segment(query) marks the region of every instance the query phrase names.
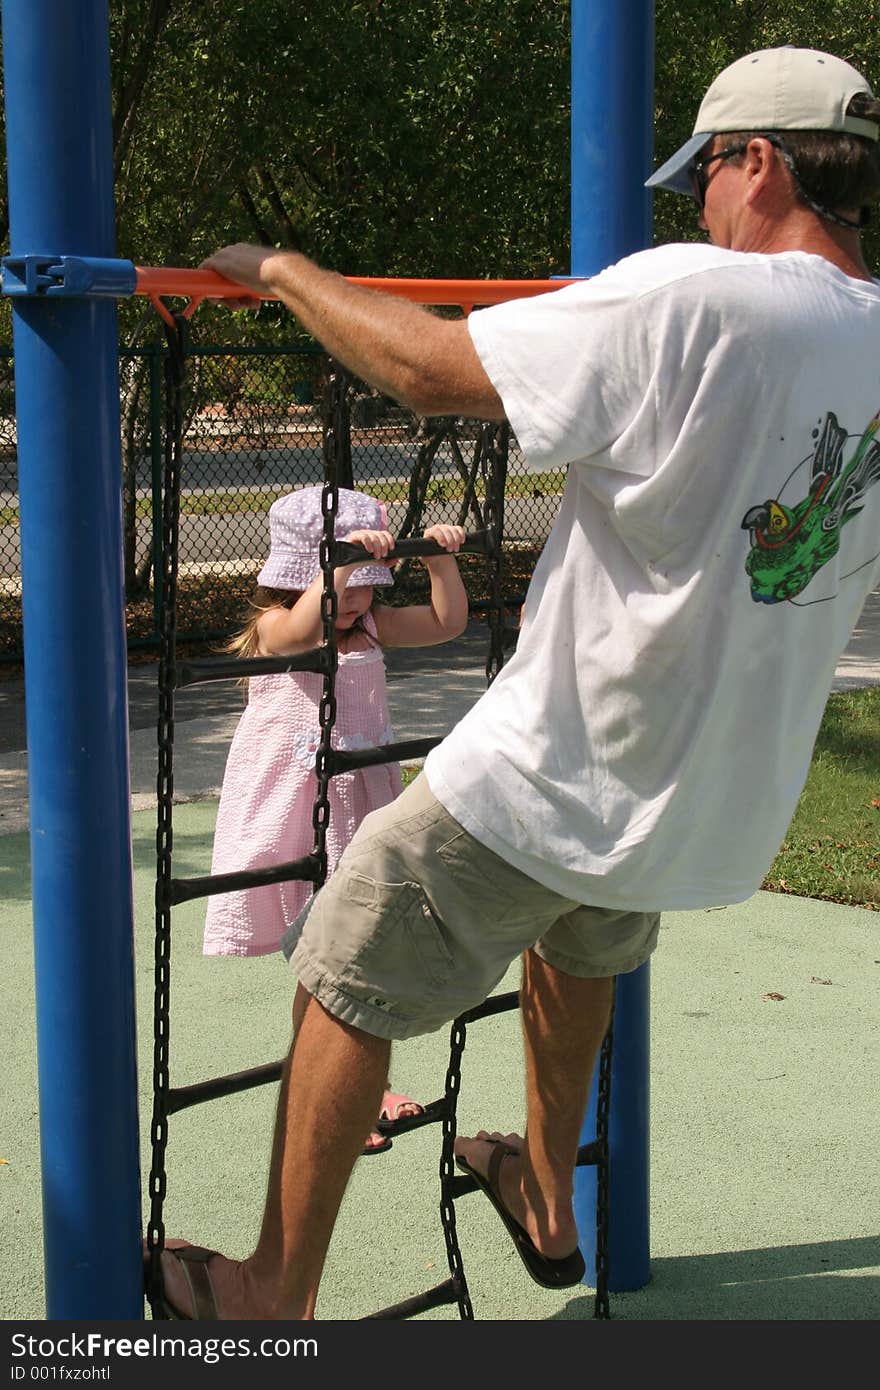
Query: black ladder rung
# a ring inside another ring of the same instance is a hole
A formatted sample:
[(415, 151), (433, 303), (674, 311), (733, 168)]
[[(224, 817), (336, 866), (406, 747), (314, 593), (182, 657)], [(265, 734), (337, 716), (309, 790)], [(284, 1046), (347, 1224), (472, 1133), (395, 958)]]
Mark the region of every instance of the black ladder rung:
[(575, 1166), (587, 1166), (596, 1165), (603, 1161), (603, 1146), (599, 1141), (595, 1140), (587, 1144), (581, 1145), (578, 1150)]
[(167, 901), (171, 906), (198, 898), (243, 889), (248, 889), (284, 881), (309, 881), (316, 884), (320, 876), (319, 864), (315, 855), (308, 855), (298, 860), (254, 870), (245, 870), (218, 875), (210, 875), (194, 878), (172, 878), (167, 884)]
[(408, 1298), (377, 1312), (365, 1316), (360, 1320), (403, 1319), (423, 1311), (458, 1302), (460, 1295), (459, 1281), (451, 1278), (418, 1295)]
[(293, 671), (300, 671), (327, 674), (330, 667), (330, 650), (326, 645), (293, 655), (280, 655), (248, 657), (228, 657), (207, 658), (179, 661), (174, 663), (172, 683), (175, 688), (224, 679), (236, 679), (267, 674), (282, 674)]
[(506, 1011), (519, 1007), (519, 995), (517, 990), (507, 993), (490, 997), (481, 1004), (461, 1014), (455, 1022), (465, 1024)]
[[(439, 556), (451, 554), (435, 540), (420, 538), (397, 539), (393, 548), (383, 560), (398, 560), (412, 557)], [(339, 540), (334, 543), (332, 561), (335, 565), (345, 565), (358, 561), (365, 563), (377, 563), (361, 544)], [(491, 554), (493, 541), (488, 530), (479, 530), (467, 533), (458, 554), (464, 553)]]
[(439, 735), (426, 738), (406, 740), (364, 749), (350, 750), (332, 749), (328, 760), (330, 776), (354, 769), (393, 762), (402, 762), (424, 757), (443, 740)]
[(171, 1088), (168, 1092), (166, 1110), (170, 1114), (200, 1103), (250, 1089), (280, 1079), (283, 1068), (282, 1060), (224, 1076), (192, 1084), (188, 1086)]
[[(519, 593), (512, 595), (506, 595), (502, 597), (500, 605), (502, 609), (520, 609), (525, 600), (525, 593)], [(469, 602), (469, 610), (475, 612), (484, 612), (494, 610), (497, 606), (492, 599), (476, 599)]]

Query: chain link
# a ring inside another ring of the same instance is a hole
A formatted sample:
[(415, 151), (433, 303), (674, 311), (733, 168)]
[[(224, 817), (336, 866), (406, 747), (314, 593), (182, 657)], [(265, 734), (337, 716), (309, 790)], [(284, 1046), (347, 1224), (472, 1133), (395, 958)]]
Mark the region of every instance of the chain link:
[[(490, 635), (490, 654), (486, 665), (487, 685), (491, 683), (504, 663), (501, 576), (503, 527), (503, 503), (509, 432), (507, 423), (482, 422), (477, 443), (485, 490), (484, 524), (489, 536), (488, 556), (490, 595), (489, 617)], [(458, 1241), (454, 1201), (450, 1189), (455, 1172), (454, 1146), (457, 1130), (457, 1102), (461, 1081), (461, 1064), (466, 1038), (465, 1024), (457, 1018), (452, 1024), (450, 1038), (450, 1055), (446, 1077), (440, 1170), (441, 1192), (440, 1210), (450, 1273), (455, 1284), (460, 1317), (464, 1320), (473, 1320), (474, 1316)]]
[(330, 359), (327, 377), (328, 404), (323, 433), (324, 481), (321, 498), (321, 507), (324, 526), (319, 553), (323, 584), (320, 608), (327, 661), (319, 709), (320, 740), (315, 762), (317, 793), (313, 803), (312, 820), (315, 839), (313, 852), (317, 862), (316, 890), (325, 882), (327, 875), (326, 835), (330, 816), (329, 783), (332, 772), (332, 735), (337, 713), (335, 685), (338, 662), (338, 650), (335, 625), (338, 607), (334, 578), (335, 540), (335, 520), (338, 510), (338, 473), (339, 453), (345, 430), (347, 376), (340, 365)]
[(461, 1081), (461, 1062), (466, 1039), (466, 1027), (460, 1020), (456, 1019), (451, 1026), (450, 1041), (450, 1055), (446, 1077), (442, 1131), (442, 1142), (440, 1168), (441, 1198), (440, 1211), (450, 1273), (455, 1284), (460, 1318), (464, 1320), (473, 1320), (474, 1316), (458, 1241), (454, 1201), (451, 1192), (451, 1183), (455, 1175), (454, 1144), (457, 1132), (457, 1102)]
[(160, 1259), (165, 1237), (163, 1206), (167, 1184), (165, 1157), (168, 1135), (170, 1002), (171, 910), (174, 705), (180, 489), (184, 409), (183, 398), (189, 322), (181, 315), (174, 315), (174, 326), (165, 326), (168, 349), (164, 361), (166, 427), (165, 431), (161, 557), (154, 557), (155, 583), (161, 587), (160, 652), (158, 676), (157, 875), (156, 887), (153, 1088), (153, 1106), (151, 1128), (150, 1217), (146, 1233), (149, 1261), (147, 1294), (154, 1317), (161, 1316), (159, 1301), (162, 1289)]

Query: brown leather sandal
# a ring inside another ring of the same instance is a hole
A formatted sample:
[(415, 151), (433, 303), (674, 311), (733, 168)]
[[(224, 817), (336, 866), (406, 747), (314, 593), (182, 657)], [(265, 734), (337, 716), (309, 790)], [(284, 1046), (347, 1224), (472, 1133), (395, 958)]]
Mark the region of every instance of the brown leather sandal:
[(207, 1266), (208, 1262), (217, 1252), (193, 1245), (169, 1249), (165, 1248), (164, 1252), (176, 1259), (182, 1269), (191, 1298), (193, 1314), (183, 1314), (169, 1302), (163, 1288), (160, 1304), (164, 1316), (172, 1320), (214, 1321), (219, 1318), (215, 1293)]
[(463, 1156), (456, 1156), (456, 1165), (473, 1179), (475, 1183), (486, 1195), (505, 1226), (526, 1269), (533, 1280), (544, 1287), (555, 1289), (570, 1287), (583, 1282), (585, 1275), (585, 1263), (579, 1247), (562, 1258), (551, 1258), (539, 1251), (526, 1230), (507, 1209), (500, 1197), (500, 1169), (504, 1158), (518, 1154), (518, 1150), (503, 1141), (486, 1138), (485, 1142), (493, 1145), (487, 1174), (483, 1175), (470, 1165)]

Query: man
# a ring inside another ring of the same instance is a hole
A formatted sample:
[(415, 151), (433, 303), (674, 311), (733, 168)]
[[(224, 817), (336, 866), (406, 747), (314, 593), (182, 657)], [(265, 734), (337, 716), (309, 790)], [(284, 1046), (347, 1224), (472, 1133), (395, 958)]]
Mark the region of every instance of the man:
[(569, 468), (561, 510), (529, 589), (517, 653), (396, 804), (367, 819), (330, 882), (315, 898), (291, 957), (301, 990), (296, 1036), (282, 1084), (266, 1207), (256, 1252), (241, 1264), (187, 1246), (162, 1256), (168, 1307), (187, 1317), (310, 1318), (339, 1202), (381, 1099), (392, 1040), (432, 1030), (486, 997), (518, 953), (525, 955), (521, 998), (527, 1082), (526, 1135), (458, 1140), (458, 1158), (492, 1200), (534, 1279), (561, 1288), (584, 1277), (572, 1207), (573, 1167), (593, 1065), (608, 1020), (614, 975), (640, 966), (655, 947), (660, 911), (742, 901), (758, 889), (797, 804), (837, 659), (880, 572), (880, 286), (864, 264), (859, 235), (867, 204), (880, 196), (880, 107), (860, 73), (831, 55), (789, 47), (746, 55), (716, 78), (701, 106), (692, 138), (648, 182), (695, 195), (711, 244), (663, 247), (627, 258), (590, 281), (446, 322), (404, 302), (361, 290), (298, 255), (242, 245), (224, 249), (205, 263), (254, 294), (273, 293), (347, 367), (420, 413), (509, 418), (528, 462)]

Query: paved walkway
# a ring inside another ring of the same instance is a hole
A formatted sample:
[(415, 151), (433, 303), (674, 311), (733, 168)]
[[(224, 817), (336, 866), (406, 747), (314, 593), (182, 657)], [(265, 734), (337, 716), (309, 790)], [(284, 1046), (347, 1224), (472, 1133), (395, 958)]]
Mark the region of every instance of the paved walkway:
[[(880, 1312), (880, 1186), (876, 1180), (880, 1117), (876, 1101), (880, 967), (877, 913), (761, 892), (737, 907), (665, 914), (660, 949), (652, 960), (651, 1189), (651, 1281), (643, 1290), (611, 1295), (611, 1316), (619, 1320), (875, 1320)], [(0, 682), (0, 776), (5, 834), (0, 849), (5, 951), (0, 987), (5, 1079), (0, 1154), (0, 1319), (43, 1319), (42, 1232), (29, 867), (20, 691)], [(356, 1319), (445, 1278), (445, 1252), (437, 1211), (438, 1129), (428, 1127), (397, 1139), (389, 1154), (358, 1163), (329, 1255), (318, 1315), (326, 1319)], [(175, 908), (172, 999), (173, 1085), (278, 1059), (289, 1040), (290, 975), (277, 956), (244, 961), (200, 956), (204, 903)], [(166, 1230), (241, 1255), (248, 1253), (259, 1223), (276, 1089), (270, 1086), (178, 1114), (170, 1123)], [(154, 861), (155, 667), (130, 669), (137, 1009), (143, 1172), (149, 1169)], [(180, 872), (207, 873), (221, 770), (241, 699), (231, 687), (207, 687), (179, 695), (176, 753), (175, 857)], [(553, 1294), (530, 1282), (490, 1205), (477, 1193), (456, 1204), (461, 1245), (477, 1319), (554, 1321), (592, 1318), (590, 1286)], [(443, 731), (484, 688), (485, 630), (475, 624), (452, 649), (393, 654), (389, 683), (395, 724), (401, 737)], [(508, 1012), (470, 1028), (460, 1103), (460, 1130), (520, 1128), (523, 1118), (518, 1017)], [(448, 1054), (443, 1032), (395, 1048), (394, 1083), (425, 1100), (439, 1097)], [(880, 682), (880, 595), (874, 595), (838, 671), (837, 688)], [(455, 1320), (455, 1310), (439, 1309), (425, 1317)], [(513, 968), (498, 990), (517, 988)]]

